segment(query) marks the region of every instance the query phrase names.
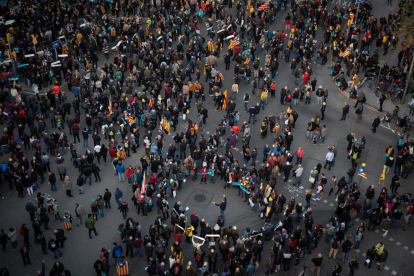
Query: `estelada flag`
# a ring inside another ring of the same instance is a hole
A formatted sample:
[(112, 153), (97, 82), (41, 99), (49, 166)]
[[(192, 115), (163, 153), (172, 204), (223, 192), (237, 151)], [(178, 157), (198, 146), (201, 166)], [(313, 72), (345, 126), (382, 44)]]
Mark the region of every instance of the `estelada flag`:
[(349, 47), (348, 47), (346, 51), (343, 53), (343, 57), (345, 57), (349, 55), (350, 53), (351, 55), (351, 51)]
[(132, 115), (129, 115), (127, 118), (130, 123), (134, 123), (134, 119)]
[(117, 271), (118, 275), (129, 275), (128, 266), (128, 265), (127, 261), (123, 260), (125, 261), (119, 261), (117, 264)]
[(208, 49), (211, 53), (212, 52), (214, 51), (214, 47), (215, 45), (213, 44), (215, 43), (210, 40), (208, 43)]
[(224, 97), (222, 109), (224, 110), (227, 106), (227, 90), (224, 92), (223, 93)]
[(378, 186), (380, 186), (381, 181), (385, 179), (385, 165), (383, 169), (383, 170), (378, 183)]
[(152, 107), (154, 105), (155, 101), (153, 97), (151, 97), (149, 102), (149, 106)]
[(166, 123), (168, 124), (166, 125), (165, 129), (169, 134), (170, 132), (170, 123)]
[(238, 34), (238, 36), (234, 38), (228, 47), (228, 49), (232, 49), (236, 46), (240, 44), (240, 37)]
[(268, 1), (266, 2), (259, 7), (258, 9), (259, 11), (264, 10), (269, 8), (270, 4), (271, 1)]
[(367, 179), (367, 177), (364, 170), (363, 166), (361, 165), (360, 169), (359, 170), (358, 175), (366, 179)]

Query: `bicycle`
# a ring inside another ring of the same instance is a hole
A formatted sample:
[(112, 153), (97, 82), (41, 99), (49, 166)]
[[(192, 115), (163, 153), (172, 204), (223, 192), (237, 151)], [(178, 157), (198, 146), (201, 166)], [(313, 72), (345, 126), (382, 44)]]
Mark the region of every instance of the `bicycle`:
[(397, 105), (401, 103), (403, 94), (403, 89), (399, 88), (394, 88), (396, 89), (391, 89), (391, 92), (390, 97), (393, 103)]

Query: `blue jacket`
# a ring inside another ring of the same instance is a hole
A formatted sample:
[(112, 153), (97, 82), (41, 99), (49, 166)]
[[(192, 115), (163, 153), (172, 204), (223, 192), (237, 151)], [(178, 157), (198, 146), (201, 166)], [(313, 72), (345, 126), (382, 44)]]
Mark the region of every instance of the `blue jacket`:
[(114, 247), (112, 253), (112, 257), (115, 258), (120, 258), (123, 252), (123, 249), (121, 245), (118, 245)]
[(123, 164), (119, 165), (119, 163), (116, 167), (117, 172), (120, 173), (125, 173), (126, 170), (124, 165)]
[(2, 172), (6, 172), (5, 171), (8, 167), (6, 163), (3, 162), (0, 167), (1, 167)]
[(115, 190), (115, 199), (118, 200), (122, 198), (123, 196), (123, 194), (121, 190), (117, 190), (116, 192)]

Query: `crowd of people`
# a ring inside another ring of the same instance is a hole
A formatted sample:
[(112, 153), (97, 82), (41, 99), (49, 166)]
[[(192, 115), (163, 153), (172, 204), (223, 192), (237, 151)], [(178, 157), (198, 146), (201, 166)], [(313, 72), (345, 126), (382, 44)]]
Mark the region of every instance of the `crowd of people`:
[[(30, 215), (31, 223), (1, 231), (0, 241), (5, 251), (19, 249), (24, 265), (31, 265), (32, 235), (44, 254), (53, 253), (55, 260), (62, 256), (65, 240), (71, 236), (72, 223), (86, 226), (90, 239), (99, 235), (96, 223), (111, 206), (112, 194), (125, 222), (116, 228), (121, 240), (113, 242), (113, 248), (102, 248), (98, 259), (93, 265), (98, 276), (109, 275), (112, 257), (118, 275), (130, 275), (129, 262), (135, 255), (146, 256), (145, 270), (150, 275), (253, 275), (262, 265), (267, 275), (304, 263), (306, 256), (312, 254), (313, 271), (319, 276), (325, 256), (341, 259), (329, 273), (336, 276), (344, 270), (353, 276), (361, 261), (371, 270), (373, 262), (381, 271), (389, 254), (382, 240), (367, 251), (365, 261), (347, 255), (360, 247), (364, 235), (378, 227), (383, 228), (385, 237), (393, 227), (407, 229), (414, 203), (409, 192), (398, 193), (401, 178), (407, 179), (414, 168), (413, 144), (408, 135), (399, 137), (395, 151), (392, 145), (386, 150), (384, 172), (395, 166), (390, 189), (369, 186), (364, 196), (356, 180), (361, 154), (366, 144), (365, 136), (357, 138), (353, 132), (347, 135), (347, 154), (339, 153), (335, 146), (329, 146), (324, 165), (319, 163), (309, 174), (310, 188), (305, 191), (306, 207), (279, 192), (275, 182), (294, 180), (287, 185), (301, 186), (303, 176), (308, 177), (301, 164), (307, 149), (293, 144), (300, 107), (313, 104), (320, 106), (320, 114), (307, 123), (306, 136), (315, 144), (324, 144), (329, 126), (323, 123), (329, 100), (329, 90), (316, 83), (312, 61), (318, 66), (335, 61), (330, 72), (338, 87), (344, 90), (352, 86), (358, 123), (362, 121), (365, 99), (364, 93), (358, 89), (362, 73), (371, 86), (377, 78), (380, 83), (406, 83), (413, 52), (409, 46), (398, 52), (398, 64), (379, 66), (380, 46), (386, 56), (389, 46), (395, 50), (400, 38), (394, 32), (402, 11), (376, 18), (371, 13), (373, 3), (366, 1), (349, 9), (335, 6), (331, 11), (326, 10), (327, 0), (257, 2), (253, 1), (97, 1), (60, 3), (51, 1), (25, 1), (18, 5), (6, 0), (7, 9), (1, 9), (0, 42), (2, 72), (0, 76), (1, 124), (5, 126), (0, 149), (9, 157), (1, 165), (1, 179), (22, 198), (37, 192), (35, 199), (25, 200), (25, 209)], [(208, 222), (194, 211), (190, 216), (177, 198), (189, 179), (205, 185), (221, 182), (224, 189), (235, 191), (265, 223), (260, 229), (225, 224), (226, 196), (216, 205), (221, 212), (217, 221)], [(132, 199), (122, 186), (105, 189), (91, 200), (90, 210), (71, 199), (76, 186), (83, 195), (92, 181), (101, 182), (102, 167), (111, 163), (120, 184), (125, 181), (132, 187)], [(333, 194), (336, 208), (327, 225), (312, 214), (311, 202)], [(294, 75), (296, 87), (280, 85), (280, 113), (265, 107), (276, 95), (278, 66)], [(204, 103), (210, 101), (224, 115), (211, 134), (203, 132), (210, 112)], [(74, 212), (59, 210), (56, 183), (62, 183), (74, 207)], [(347, 158), (352, 162), (344, 177), (327, 176), (337, 158)], [(263, 147), (251, 141), (250, 124), (260, 123), (260, 137), (266, 140)], [(222, 51), (226, 71), (234, 63), (234, 78), (226, 81), (218, 65)], [(57, 260), (48, 275), (71, 275), (70, 270)], [(142, 222), (157, 207), (157, 216), (148, 231), (141, 228)], [(355, 239), (349, 239), (346, 234), (358, 217), (363, 221), (356, 228)], [(272, 30), (276, 18), (284, 18), (285, 30)], [(330, 244), (330, 254), (320, 253), (318, 246), (322, 240)], [(146, 151), (134, 165), (126, 165), (135, 158), (141, 144)], [(50, 214), (63, 223), (50, 232)], [(351, 107), (345, 102), (340, 121), (345, 121)], [(318, 45), (314, 41), (318, 28), (322, 30), (324, 39)], [(351, 12), (358, 15), (348, 29), (346, 22)], [(397, 111), (392, 114), (399, 127), (405, 127)], [(195, 255), (183, 257), (183, 249), (191, 246)], [(242, 149), (243, 161), (234, 155), (237, 144)], [(106, 59), (104, 66), (97, 67), (101, 51)], [(241, 121), (242, 105), (249, 116), (248, 121)], [(380, 97), (384, 101), (386, 85), (379, 85)], [(76, 167), (79, 173), (68, 175), (68, 166)], [(380, 122), (378, 117), (372, 121), (374, 134)], [(269, 255), (261, 257), (265, 245), (271, 247)], [(185, 131), (176, 131), (181, 120), (186, 124)], [(18, 248), (17, 235), (23, 236), (24, 243)], [(251, 86), (241, 99), (238, 91)], [(46, 275), (44, 262), (37, 275)], [(6, 264), (0, 273), (9, 275)], [(165, 143), (170, 133), (174, 143)], [(301, 276), (310, 275), (304, 266)], [(51, 194), (43, 187), (50, 183)], [(31, 93), (23, 91), (29, 85)], [(138, 215), (130, 215), (133, 208)]]

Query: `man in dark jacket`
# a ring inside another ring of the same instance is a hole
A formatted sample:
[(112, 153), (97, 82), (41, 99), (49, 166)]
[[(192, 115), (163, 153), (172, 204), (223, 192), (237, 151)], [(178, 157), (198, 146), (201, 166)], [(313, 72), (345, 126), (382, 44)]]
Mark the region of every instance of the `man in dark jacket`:
[(372, 128), (373, 126), (372, 131), (372, 133), (376, 133), (376, 128), (380, 125), (380, 121), (379, 116), (377, 116), (373, 119)]
[(191, 224), (194, 228), (193, 235), (196, 235), (197, 233), (197, 229), (199, 225), (200, 219), (199, 221), (199, 217), (198, 217), (196, 212), (194, 212), (191, 216), (190, 218)]
[(317, 270), (317, 276), (321, 275), (320, 274), (320, 270), (322, 263), (323, 258), (321, 253), (319, 253), (317, 258), (314, 258), (311, 260), (314, 265), (312, 269), (312, 272), (316, 272), (314, 271)]
[(346, 116), (349, 112), (349, 106), (345, 101), (345, 104), (342, 109), (342, 116), (340, 120), (338, 121), (342, 121), (346, 120)]

